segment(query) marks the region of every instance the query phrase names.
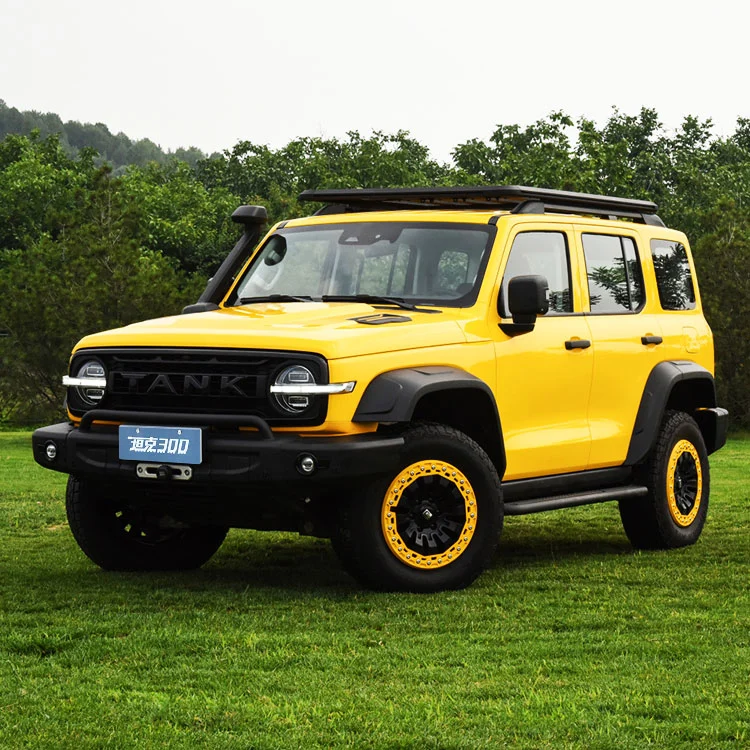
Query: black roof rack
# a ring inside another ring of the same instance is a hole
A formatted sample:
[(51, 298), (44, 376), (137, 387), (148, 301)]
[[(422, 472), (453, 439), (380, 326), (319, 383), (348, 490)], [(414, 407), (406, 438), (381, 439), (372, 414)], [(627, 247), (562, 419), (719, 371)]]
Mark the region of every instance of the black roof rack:
[(307, 190), (298, 195), (300, 201), (320, 202), (327, 205), (317, 211), (315, 215), (365, 211), (419, 209), (509, 210), (514, 213), (572, 213), (631, 219), (637, 222), (664, 227), (663, 221), (656, 215), (657, 205), (650, 201), (523, 186), (498, 186), (351, 189)]

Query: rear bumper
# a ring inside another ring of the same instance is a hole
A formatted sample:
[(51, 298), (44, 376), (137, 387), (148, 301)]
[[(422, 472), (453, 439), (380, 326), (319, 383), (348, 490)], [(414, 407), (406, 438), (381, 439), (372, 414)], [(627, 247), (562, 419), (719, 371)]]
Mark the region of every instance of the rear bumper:
[(703, 435), (708, 455), (715, 452), (726, 444), (729, 420), (727, 410), (720, 407), (708, 408), (700, 409), (693, 414)]
[[(327, 485), (356, 484), (359, 479), (376, 476), (396, 469), (404, 444), (402, 437), (385, 437), (375, 434), (311, 437), (277, 433), (266, 439), (253, 432), (203, 430), (203, 463), (194, 467), (190, 482), (173, 482), (169, 480), (137, 479), (136, 462), (119, 460), (118, 427), (113, 425), (95, 425), (83, 430), (67, 422), (37, 429), (32, 436), (34, 459), (45, 468), (82, 477), (100, 478), (109, 481), (135, 481), (147, 485), (162, 481), (183, 487), (187, 484), (208, 486), (227, 485), (240, 486), (257, 483), (282, 485), (301, 484), (312, 489), (322, 489)], [(296, 466), (302, 455), (311, 455), (315, 460), (317, 469), (310, 475), (302, 475)], [(55, 444), (56, 456), (52, 461), (47, 456), (47, 445)]]

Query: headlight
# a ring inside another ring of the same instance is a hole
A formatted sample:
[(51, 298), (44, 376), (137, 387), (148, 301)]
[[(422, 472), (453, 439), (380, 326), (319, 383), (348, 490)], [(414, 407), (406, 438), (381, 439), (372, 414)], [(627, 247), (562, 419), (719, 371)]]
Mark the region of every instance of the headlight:
[(83, 363), (76, 372), (74, 377), (63, 377), (63, 384), (74, 387), (77, 395), (86, 406), (96, 406), (101, 400), (104, 394), (106, 386), (106, 372), (102, 363), (96, 360), (90, 360)]
[[(280, 408), (289, 413), (297, 414), (307, 409), (310, 404), (311, 398), (308, 388), (315, 385), (315, 378), (309, 369), (300, 365), (285, 368), (278, 376), (274, 384), (271, 388), (271, 392), (276, 403)], [(309, 392), (294, 393), (298, 390)]]

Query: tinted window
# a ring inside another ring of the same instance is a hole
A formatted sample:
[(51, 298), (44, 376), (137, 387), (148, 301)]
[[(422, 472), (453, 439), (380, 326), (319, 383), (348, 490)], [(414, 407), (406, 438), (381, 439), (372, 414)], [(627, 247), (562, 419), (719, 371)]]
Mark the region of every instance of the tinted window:
[(550, 292), (550, 308), (548, 314), (573, 312), (573, 302), (570, 289), (570, 270), (566, 238), (564, 234), (559, 232), (525, 232), (517, 235), (512, 246), (503, 279), (501, 290), (503, 317), (511, 317), (507, 305), (507, 291), (510, 280), (516, 276), (533, 275), (542, 275), (547, 279)]
[(651, 240), (651, 249), (661, 306), (665, 310), (683, 310), (695, 308), (695, 295), (692, 277), (685, 247), (681, 243), (662, 240)]
[(582, 238), (587, 271), (591, 313), (616, 313), (636, 311), (644, 304), (645, 298), (642, 274), (635, 245), (631, 238), (607, 235), (583, 234)]

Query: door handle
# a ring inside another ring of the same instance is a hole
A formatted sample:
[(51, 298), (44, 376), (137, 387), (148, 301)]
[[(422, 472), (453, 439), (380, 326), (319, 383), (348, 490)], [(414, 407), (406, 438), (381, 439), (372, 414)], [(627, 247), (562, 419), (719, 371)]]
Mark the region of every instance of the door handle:
[(591, 341), (582, 339), (573, 339), (565, 342), (565, 346), (566, 350), (581, 349), (585, 349), (591, 347)]
[(642, 336), (641, 341), (643, 345), (652, 345), (650, 344), (657, 345), (663, 343), (663, 338), (660, 336), (653, 336)]

